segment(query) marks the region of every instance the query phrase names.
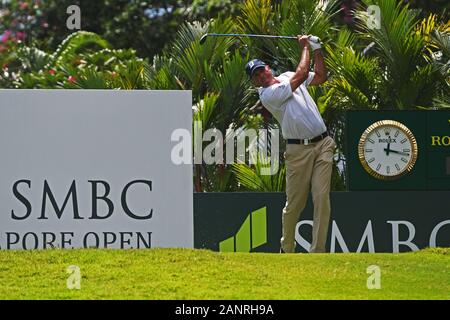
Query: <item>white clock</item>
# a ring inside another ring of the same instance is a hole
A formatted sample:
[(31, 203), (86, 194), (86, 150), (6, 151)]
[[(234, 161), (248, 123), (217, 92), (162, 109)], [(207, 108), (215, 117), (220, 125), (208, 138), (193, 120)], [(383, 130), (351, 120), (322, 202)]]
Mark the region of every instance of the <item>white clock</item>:
[(385, 180), (394, 180), (412, 171), (418, 156), (418, 147), (416, 139), (410, 130), (400, 122), (391, 120), (383, 120), (374, 123), (366, 129), (359, 140), (358, 151), (359, 159), (364, 169), (372, 176), (378, 179)]

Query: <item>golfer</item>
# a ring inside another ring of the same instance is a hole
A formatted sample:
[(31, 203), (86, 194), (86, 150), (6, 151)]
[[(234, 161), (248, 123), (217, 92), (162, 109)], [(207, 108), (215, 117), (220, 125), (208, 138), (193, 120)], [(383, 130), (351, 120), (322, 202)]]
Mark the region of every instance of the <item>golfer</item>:
[[(261, 102), (266, 109), (270, 111), (281, 126), (283, 138), (287, 141), (285, 154), (286, 172), (286, 192), (287, 200), (282, 213), (282, 235), (280, 252), (285, 253), (295, 252), (295, 229), (301, 213), (305, 208), (310, 189), (314, 205), (314, 217), (312, 239), (310, 251), (316, 253), (325, 252), (325, 247), (331, 210), (329, 198), (333, 156), (336, 145), (334, 141), (328, 134), (327, 129), (315, 103), (307, 90), (308, 85), (319, 85), (325, 82), (327, 78), (327, 72), (319, 38), (311, 36), (297, 36), (301, 52), (300, 61), (295, 72), (286, 72), (277, 77), (274, 76), (269, 66), (260, 60), (256, 59), (249, 61), (246, 66), (246, 71), (254, 85), (259, 87), (259, 94)], [(314, 72), (309, 72), (311, 47), (314, 59)]]

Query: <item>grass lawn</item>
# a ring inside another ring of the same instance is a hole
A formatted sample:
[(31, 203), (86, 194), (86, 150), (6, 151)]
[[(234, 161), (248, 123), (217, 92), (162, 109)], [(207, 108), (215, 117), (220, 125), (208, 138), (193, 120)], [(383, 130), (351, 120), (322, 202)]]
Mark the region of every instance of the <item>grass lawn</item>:
[[(0, 251), (0, 299), (278, 299), (450, 299), (450, 249), (437, 248), (413, 253), (393, 254), (299, 254), (219, 253), (203, 250), (181, 249), (121, 250), (98, 250), (94, 249), (26, 251)], [(67, 290), (66, 281), (69, 275), (65, 270), (71, 265), (77, 265), (81, 271), (81, 290)], [(381, 290), (368, 290), (366, 285), (369, 275), (366, 268), (372, 264), (381, 268)]]

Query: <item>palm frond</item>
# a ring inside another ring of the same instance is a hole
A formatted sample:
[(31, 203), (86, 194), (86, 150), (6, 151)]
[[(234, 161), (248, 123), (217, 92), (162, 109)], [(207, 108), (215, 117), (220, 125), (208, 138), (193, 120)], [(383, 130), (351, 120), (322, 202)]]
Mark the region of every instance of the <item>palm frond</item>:
[(104, 39), (98, 35), (94, 33), (85, 31), (78, 31), (70, 35), (60, 44), (55, 52), (52, 56), (52, 64), (60, 64), (73, 58), (87, 48), (96, 47), (102, 48), (102, 49), (111, 47), (109, 43)]
[(78, 73), (77, 76), (76, 81), (72, 83), (66, 83), (61, 87), (69, 89), (111, 89), (110, 84), (107, 79), (105, 74), (91, 69), (87, 69)]
[[(437, 85), (442, 81), (435, 72), (429, 72), (424, 69), (427, 63), (424, 53), (427, 49), (427, 35), (416, 30), (420, 24), (417, 10), (410, 10), (408, 6), (394, 0), (364, 0), (365, 5), (377, 5), (380, 9), (380, 28), (373, 28), (367, 22), (367, 12), (358, 10), (358, 25), (369, 40), (375, 43), (374, 49), (379, 59), (380, 69), (383, 73), (383, 88), (379, 89), (385, 99), (382, 103), (382, 108), (397, 108), (401, 109), (412, 108), (422, 103), (423, 88), (433, 82)], [(422, 80), (422, 84), (414, 84), (418, 73), (430, 78)]]
[(17, 54), (17, 58), (21, 61), (23, 70), (29, 72), (44, 70), (46, 65), (50, 62), (50, 55), (39, 49), (35, 47), (28, 47), (26, 46), (19, 49)]
[(239, 52), (235, 52), (229, 59), (224, 59), (222, 66), (222, 70), (218, 71), (210, 69), (205, 69), (205, 76), (208, 89), (219, 94), (218, 108), (214, 115), (215, 123), (219, 128), (220, 130), (224, 131), (233, 120), (240, 111), (247, 106), (248, 97), (247, 93), (249, 86), (249, 81), (244, 71), (245, 65), (248, 59), (246, 56), (242, 56)]
[[(337, 5), (337, 1), (320, 1), (316, 2), (307, 0), (301, 0), (299, 1), (283, 1), (282, 6), (289, 5), (289, 15), (279, 23), (276, 32), (279, 34), (289, 35), (308, 34), (313, 34), (320, 37), (324, 43), (330, 41), (330, 31), (333, 30), (332, 17), (338, 12)], [(274, 57), (283, 56), (287, 58), (279, 61), (282, 69), (291, 70), (298, 64), (299, 56), (299, 50), (297, 41), (279, 41), (279, 45), (271, 52)]]
[(443, 55), (448, 59), (450, 59), (450, 31), (446, 32), (442, 32), (435, 29), (431, 36), (438, 49), (441, 50)]
[(218, 94), (210, 92), (205, 95), (194, 107), (194, 121), (201, 121), (203, 130), (205, 130), (211, 127), (210, 125), (211, 117), (217, 105)]
[(347, 108), (365, 108), (376, 107), (375, 103), (377, 91), (377, 85), (381, 80), (380, 75), (380, 71), (378, 67), (378, 60), (375, 58), (367, 57), (355, 51), (349, 44), (350, 38), (342, 39), (344, 46), (340, 46), (334, 47), (326, 46), (326, 63), (332, 74), (327, 86), (334, 89), (333, 94), (339, 96), (347, 101)]
[(270, 34), (275, 31), (273, 23), (274, 11), (270, 0), (248, 0), (243, 2), (241, 6), (241, 16), (238, 20), (238, 24), (240, 28), (240, 30), (244, 30), (248, 33), (259, 34)]
[(170, 90), (185, 89), (181, 82), (178, 80), (176, 72), (173, 61), (173, 59), (165, 55), (163, 56), (155, 56), (151, 65), (146, 65), (144, 71), (144, 75), (148, 84), (148, 89), (163, 90)]
[(115, 82), (116, 82), (116, 86), (126, 90), (142, 89), (146, 89), (146, 79), (144, 75), (144, 72), (146, 68), (146, 64), (143, 60), (139, 59), (135, 59), (127, 62), (124, 66), (120, 66), (117, 68), (117, 72), (119, 75)]
[(231, 19), (220, 20), (220, 18), (209, 25), (202, 25), (199, 23), (188, 23), (182, 26), (177, 36), (171, 51), (169, 52), (170, 56), (174, 59), (174, 63), (178, 72), (179, 79), (184, 83), (185, 87), (193, 90), (193, 96), (201, 96), (205, 93), (204, 78), (206, 69), (214, 68), (221, 63), (223, 57), (227, 56), (227, 51), (233, 43), (233, 39), (228, 37), (210, 37), (204, 44), (200, 45), (199, 40), (202, 34), (207, 32), (224, 33), (230, 33), (233, 26)]
[[(270, 166), (270, 162), (268, 158), (261, 154), (251, 153), (254, 164), (255, 165), (251, 166), (244, 164), (233, 164), (232, 167), (237, 180), (243, 187), (250, 191), (269, 192), (279, 192), (284, 191), (286, 171), (284, 164), (282, 165), (278, 163), (271, 165), (279, 170), (270, 175), (264, 174)], [(270, 160), (274, 162), (274, 159)]]

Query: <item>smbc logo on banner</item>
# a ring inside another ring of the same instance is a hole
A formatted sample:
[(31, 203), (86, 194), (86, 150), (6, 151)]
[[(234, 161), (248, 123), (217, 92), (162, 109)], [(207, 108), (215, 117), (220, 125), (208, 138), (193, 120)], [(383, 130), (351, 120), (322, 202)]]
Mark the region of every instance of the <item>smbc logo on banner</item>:
[(233, 236), (219, 243), (219, 252), (250, 252), (251, 250), (267, 243), (267, 220), (266, 207), (263, 207), (250, 213), (241, 226), (235, 236)]

